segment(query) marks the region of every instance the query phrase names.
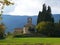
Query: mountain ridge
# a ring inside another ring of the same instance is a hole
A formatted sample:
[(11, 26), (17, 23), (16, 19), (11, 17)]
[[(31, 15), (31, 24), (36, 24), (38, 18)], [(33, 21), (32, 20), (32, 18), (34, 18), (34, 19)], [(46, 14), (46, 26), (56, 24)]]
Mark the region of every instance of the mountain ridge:
[[(4, 20), (2, 20), (6, 27), (7, 27), (6, 32), (10, 31), (11, 32), (15, 31), (14, 30), (14, 28), (23, 28), (24, 26), (27, 22), (27, 18), (30, 17), (32, 18), (32, 22), (35, 26), (37, 23), (37, 16), (16, 16), (12, 15), (14, 16), (10, 15), (2, 15), (3, 19)], [(60, 19), (60, 14), (55, 14), (53, 15), (55, 22), (58, 22)]]

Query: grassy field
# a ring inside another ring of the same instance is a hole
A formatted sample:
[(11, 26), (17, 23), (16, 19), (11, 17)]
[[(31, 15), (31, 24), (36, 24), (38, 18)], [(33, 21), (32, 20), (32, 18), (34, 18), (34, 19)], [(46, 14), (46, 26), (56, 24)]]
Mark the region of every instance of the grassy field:
[(25, 44), (36, 44), (41, 43), (46, 44), (57, 45), (58, 44), (59, 45), (60, 43), (60, 38), (42, 38), (36, 37), (38, 38), (34, 37), (36, 38), (32, 37), (28, 37), (30, 38), (8, 38), (1, 40), (0, 41), (0, 45), (15, 45), (20, 44), (18, 45)]

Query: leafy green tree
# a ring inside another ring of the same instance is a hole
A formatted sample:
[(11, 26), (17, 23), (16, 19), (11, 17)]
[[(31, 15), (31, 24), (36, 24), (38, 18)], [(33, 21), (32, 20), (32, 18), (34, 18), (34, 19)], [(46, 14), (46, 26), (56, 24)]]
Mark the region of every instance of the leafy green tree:
[(54, 34), (54, 27), (53, 23), (49, 22), (47, 22), (43, 21), (39, 23), (36, 27), (36, 28), (40, 34), (42, 34), (46, 36), (53, 36)]
[(60, 37), (60, 20), (59, 23), (55, 23), (54, 26), (55, 24), (55, 31), (54, 36), (56, 37)]

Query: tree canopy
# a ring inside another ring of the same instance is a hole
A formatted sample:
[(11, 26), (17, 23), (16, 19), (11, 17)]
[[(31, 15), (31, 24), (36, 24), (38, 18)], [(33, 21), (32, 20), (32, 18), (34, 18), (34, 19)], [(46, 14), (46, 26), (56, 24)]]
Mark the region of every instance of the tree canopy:
[(54, 33), (54, 27), (53, 23), (49, 22), (47, 22), (43, 21), (39, 23), (36, 27), (37, 31), (41, 34), (45, 35), (46, 36), (52, 36)]
[(47, 9), (45, 4), (43, 4), (43, 6), (42, 13), (40, 10), (39, 12), (37, 20), (37, 24), (41, 22), (41, 21), (45, 21), (54, 22), (54, 19), (51, 13), (51, 7), (49, 5)]

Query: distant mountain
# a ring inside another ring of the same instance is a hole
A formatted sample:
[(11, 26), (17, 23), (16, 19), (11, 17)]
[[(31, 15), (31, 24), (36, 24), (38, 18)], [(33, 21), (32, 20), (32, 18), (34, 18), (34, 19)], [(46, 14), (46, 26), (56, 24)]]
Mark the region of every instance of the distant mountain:
[(60, 14), (55, 14), (53, 15), (55, 22), (59, 22), (60, 18)]
[[(1, 16), (3, 17), (3, 21), (7, 29), (6, 28), (6, 32), (10, 31), (13, 32), (14, 30), (14, 28), (23, 28), (26, 23), (27, 23), (27, 19), (28, 17), (32, 17), (32, 22), (35, 26), (37, 22), (37, 16), (17, 16), (5, 15)], [(60, 19), (60, 14), (55, 14), (53, 15), (55, 22), (58, 22)]]

